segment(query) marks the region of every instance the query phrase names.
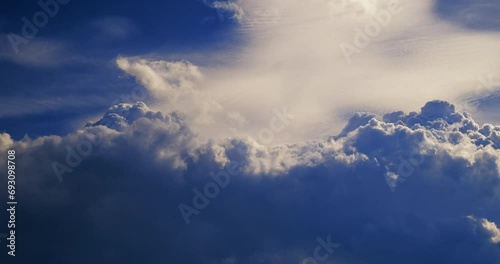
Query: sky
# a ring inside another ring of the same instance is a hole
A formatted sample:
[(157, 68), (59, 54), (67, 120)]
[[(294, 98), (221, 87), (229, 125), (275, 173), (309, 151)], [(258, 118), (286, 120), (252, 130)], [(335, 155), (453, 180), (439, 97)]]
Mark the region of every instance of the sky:
[[(500, 37), (499, 2), (491, 0), (265, 0), (202, 0), (94, 1), (62, 0), (16, 1), (4, 0), (0, 6), (0, 154), (15, 149), (18, 205), (16, 257), (8, 256), (1, 234), (10, 231), (0, 225), (0, 240), (7, 263), (43, 261), (54, 263), (203, 263), (212, 264), (267, 263), (341, 263), (345, 264), (412, 263), (500, 263), (500, 132), (499, 98), (500, 78)], [(1, 155), (0, 170), (7, 171), (7, 156)], [(2, 190), (7, 190), (7, 180), (1, 181)]]

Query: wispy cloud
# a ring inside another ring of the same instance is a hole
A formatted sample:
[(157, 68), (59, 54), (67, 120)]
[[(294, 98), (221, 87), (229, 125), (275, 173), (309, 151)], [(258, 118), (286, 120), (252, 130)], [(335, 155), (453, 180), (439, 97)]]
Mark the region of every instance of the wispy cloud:
[(67, 46), (64, 42), (56, 40), (42, 38), (40, 37), (32, 40), (28, 43), (19, 48), (19, 52), (15, 54), (8, 40), (6, 35), (0, 36), (2, 40), (0, 43), (0, 60), (5, 60), (20, 65), (35, 67), (54, 67), (68, 62), (70, 57)]

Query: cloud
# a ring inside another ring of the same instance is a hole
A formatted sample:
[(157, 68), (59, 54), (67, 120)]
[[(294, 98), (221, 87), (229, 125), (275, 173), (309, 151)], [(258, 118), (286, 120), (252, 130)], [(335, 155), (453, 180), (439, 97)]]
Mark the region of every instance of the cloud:
[(144, 86), (152, 100), (153, 107), (165, 112), (174, 111), (182, 111), (185, 115), (186, 121), (195, 132), (203, 139), (218, 139), (230, 136), (246, 136), (259, 133), (254, 129), (264, 126), (268, 126), (269, 116), (277, 109), (282, 112), (283, 106), (267, 108), (265, 113), (254, 112), (254, 107), (233, 103), (232, 90), (226, 91), (206, 86), (206, 75), (211, 73), (210, 68), (201, 68), (188, 61), (179, 61), (173, 62), (158, 60), (123, 57), (119, 57), (116, 61), (118, 67), (128, 74), (134, 77), (138, 83)]
[(377, 8), (377, 0), (326, 0), (331, 16), (341, 15), (353, 17), (366, 16), (364, 15), (372, 16), (376, 14)]
[(223, 12), (228, 12), (232, 13), (232, 17), (231, 18), (236, 20), (240, 22), (245, 18), (245, 14), (244, 11), (241, 6), (239, 6), (237, 2), (225, 1), (215, 1), (209, 5), (223, 13), (220, 14), (221, 18), (225, 17), (224, 16)]
[(500, 243), (500, 228), (499, 230), (494, 222), (489, 222), (488, 220), (484, 219), (483, 220), (483, 228), (488, 231), (491, 235), (491, 241), (494, 243)]
[(490, 239), (492, 243), (500, 243), (500, 229), (498, 229), (495, 223), (491, 222), (486, 219), (478, 219), (473, 216), (468, 216), (467, 218), (471, 220), (474, 223), (479, 223), (481, 226), (491, 237)]
[[(476, 87), (477, 77), (498, 70), (499, 64), (489, 59), (497, 55), (498, 37), (487, 32), (476, 32), (444, 21), (434, 15), (434, 1), (311, 1), (257, 1), (213, 2), (213, 8), (231, 13), (241, 25), (236, 31), (245, 41), (235, 49), (223, 52), (232, 67), (200, 66), (187, 60), (171, 61), (155, 58), (119, 56), (116, 65), (145, 88), (153, 100), (147, 103), (117, 104), (82, 128), (64, 136), (48, 136), (15, 140), (7, 133), (0, 134), (0, 150), (15, 149), (19, 191), (19, 225), (27, 229), (19, 235), (19, 248), (32, 253), (20, 256), (27, 264), (43, 253), (47, 262), (86, 263), (90, 260), (117, 263), (147, 263), (170, 262), (197, 263), (298, 263), (314, 254), (318, 237), (328, 237), (340, 245), (325, 263), (494, 263), (500, 262), (498, 221), (500, 216), (500, 126), (479, 123), (462, 106), (443, 101), (428, 101), (437, 98), (458, 102)], [(352, 55), (350, 65), (339, 45), (345, 43), (356, 44), (369, 27), (378, 26), (381, 34), (371, 34), (368, 44)], [(294, 117), (285, 129), (272, 129), (284, 117)], [(119, 26), (108, 33), (119, 38), (128, 36)], [(392, 15), (386, 25), (376, 16), (385, 11)], [(262, 142), (262, 131), (271, 131), (271, 142)], [(388, 12), (395, 4), (401, 12)]]
[(116, 61), (118, 67), (128, 73), (137, 78), (138, 82), (140, 83), (152, 93), (156, 98), (165, 100), (168, 102), (177, 100), (181, 97), (192, 96), (196, 88), (195, 83), (201, 80), (202, 75), (198, 67), (187, 61), (172, 62), (160, 61), (151, 61), (143, 59), (135, 60), (123, 57), (119, 57)]
[[(266, 126), (269, 114), (273, 109), (285, 106), (297, 117), (289, 129), (281, 134), (280, 143), (301, 141), (329, 134), (336, 134), (344, 127), (346, 120), (356, 112), (382, 113), (394, 109), (410, 111), (433, 99), (439, 98), (454, 103), (458, 109), (473, 113), (481, 124), (496, 121), (493, 115), (485, 113), (484, 108), (470, 104), (470, 95), (477, 89), (479, 76), (487, 76), (500, 70), (500, 64), (490, 61), (498, 52), (499, 37), (490, 32), (467, 29), (443, 19), (435, 13), (436, 1), (383, 0), (379, 1), (332, 1), (328, 0), (304, 1), (243, 1), (218, 2), (214, 8), (225, 10), (230, 9), (243, 17), (232, 33), (238, 41), (227, 49), (210, 52), (204, 60), (197, 54), (176, 54), (192, 62), (166, 61), (165, 56), (121, 57), (117, 60), (120, 68), (134, 77), (158, 98), (154, 106), (166, 112), (178, 109), (186, 113), (193, 129), (205, 138), (217, 138), (252, 135), (258, 132), (253, 128)], [(357, 52), (346, 53), (342, 45), (352, 45)], [(179, 65), (183, 72), (161, 66), (166, 64)], [(176, 103), (171, 99), (188, 95)]]
[[(359, 111), (382, 112), (394, 109), (410, 111), (431, 100), (439, 98), (455, 103), (458, 108), (480, 115), (482, 111), (467, 104), (466, 95), (475, 90), (478, 77), (498, 72), (500, 65), (488, 59), (497, 54), (500, 40), (497, 35), (487, 31), (477, 31), (452, 23), (435, 13), (436, 4), (440, 6), (440, 1), (359, 1), (296, 1), (268, 0), (262, 1), (240, 1), (236, 2), (247, 16), (234, 33), (243, 40), (228, 54), (233, 54), (230, 68), (210, 69), (205, 76), (203, 87), (217, 94), (221, 91), (242, 108), (252, 109), (254, 115), (277, 105), (293, 106), (302, 128), (311, 127), (315, 129), (301, 129), (301, 135), (288, 135), (290, 139), (301, 140), (318, 136), (326, 132), (339, 131), (344, 124), (343, 113), (351, 113)], [(359, 44), (359, 51), (346, 55), (341, 48), (342, 43), (353, 45)], [(331, 127), (318, 129), (319, 123), (328, 122)], [(400, 10), (381, 18), (390, 8)], [(376, 32), (367, 34), (367, 28)]]
[[(355, 114), (341, 134), (332, 137), (285, 144), (264, 145), (255, 139), (238, 137), (206, 141), (199, 140), (179, 112), (163, 113), (152, 110), (143, 103), (116, 105), (86, 127), (62, 137), (50, 136), (14, 141), (5, 133), (0, 136), (0, 149), (16, 149), (17, 171), (20, 200), (24, 205), (19, 211), (20, 226), (30, 228), (17, 239), (26, 252), (45, 251), (48, 261), (69, 261), (80, 264), (89, 259), (127, 263), (140, 259), (144, 262), (179, 261), (190, 263), (282, 263), (299, 262), (315, 253), (316, 238), (331, 236), (332, 243), (342, 244), (327, 260), (334, 263), (455, 263), (459, 260), (495, 263), (500, 260), (495, 222), (499, 221), (500, 167), (500, 127), (487, 124), (479, 127), (468, 113), (458, 112), (454, 106), (444, 101), (432, 101), (423, 106), (419, 112), (394, 112), (381, 115), (366, 113)], [(213, 192), (206, 187), (216, 176), (223, 177), (223, 171), (231, 172), (230, 181), (197, 213), (189, 216), (190, 224), (186, 225), (178, 207), (181, 202), (194, 208), (193, 199), (197, 190), (202, 193)], [(66, 174), (62, 183), (58, 183), (51, 164), (55, 161), (65, 164), (69, 154), (72, 162), (78, 154), (82, 160)], [(45, 237), (48, 222), (57, 227), (59, 231)], [(486, 220), (471, 221), (466, 215), (480, 216)], [(393, 182), (388, 182), (385, 175), (389, 173)], [(20, 257), (30, 260), (31, 253)], [(137, 251), (149, 253), (137, 257)], [(484, 231), (478, 233), (477, 222)]]
[(59, 66), (70, 61), (67, 54), (67, 45), (60, 41), (48, 39), (46, 39), (39, 37), (35, 39), (30, 39), (25, 43), (18, 45), (18, 50), (17, 54), (6, 35), (0, 35), (2, 41), (0, 44), (0, 60), (8, 61), (20, 65), (34, 67), (52, 67)]

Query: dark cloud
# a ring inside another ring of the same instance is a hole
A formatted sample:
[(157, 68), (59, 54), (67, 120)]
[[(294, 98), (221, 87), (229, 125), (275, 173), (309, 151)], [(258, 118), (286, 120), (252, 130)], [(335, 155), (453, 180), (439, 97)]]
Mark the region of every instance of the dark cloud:
[[(496, 263), (500, 261), (499, 243), (495, 239), (499, 231), (491, 223), (500, 222), (499, 191), (499, 159), (500, 127), (490, 125), (478, 126), (468, 113), (460, 113), (448, 102), (434, 101), (426, 104), (419, 113), (394, 112), (381, 116), (366, 113), (354, 115), (340, 135), (328, 139), (273, 146), (264, 146), (251, 139), (229, 139), (222, 142), (200, 143), (178, 113), (165, 114), (152, 111), (143, 103), (118, 105), (109, 109), (102, 119), (64, 137), (52, 136), (12, 141), (7, 134), (0, 135), (0, 151), (11, 148), (17, 151), (19, 183), (19, 258), (27, 263), (41, 258), (52, 263), (258, 263), (299, 263), (305, 258), (313, 256), (318, 237), (341, 245), (323, 263)], [(63, 182), (59, 183), (51, 166), (54, 161), (64, 163), (70, 146), (78, 153), (78, 147), (85, 139), (95, 146), (70, 173), (65, 173)], [(208, 186), (224, 175), (230, 175), (226, 187), (219, 184), (217, 195), (204, 199), (196, 196), (197, 190), (206, 195)], [(179, 209), (181, 203), (198, 212), (190, 216), (188, 225)], [(195, 206), (192, 199), (204, 204), (203, 208)]]

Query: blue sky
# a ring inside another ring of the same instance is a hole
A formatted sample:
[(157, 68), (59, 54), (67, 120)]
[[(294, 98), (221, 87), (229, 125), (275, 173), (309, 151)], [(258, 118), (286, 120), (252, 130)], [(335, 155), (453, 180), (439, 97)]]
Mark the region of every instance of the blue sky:
[[(2, 38), (1, 78), (5, 81), (1, 93), (12, 102), (5, 102), (6, 107), (5, 111), (12, 111), (11, 115), (2, 115), (1, 121), (17, 139), (26, 133), (30, 135), (59, 134), (69, 132), (72, 128), (71, 120), (88, 117), (104, 110), (134, 81), (122, 81), (123, 74), (114, 66), (114, 59), (119, 55), (133, 56), (147, 54), (158, 54), (162, 57), (173, 58), (183, 52), (221, 49), (234, 42), (228, 33), (232, 26), (230, 21), (221, 21), (216, 11), (200, 1), (156, 1), (138, 4), (134, 1), (122, 1), (118, 6), (114, 2), (88, 1), (84, 2), (72, 1), (65, 5), (61, 5), (59, 12), (44, 26), (30, 43), (19, 45), (20, 54), (16, 55), (6, 36), (9, 32), (21, 35), (22, 17), (32, 18), (33, 14), (42, 9), (35, 1), (7, 1), (0, 15)], [(34, 98), (46, 101), (46, 105), (39, 105), (29, 100)], [(74, 101), (63, 106), (56, 101)]]
[[(2, 78), (5, 83), (2, 87), (5, 103), (1, 120), (6, 130), (18, 139), (26, 134), (36, 136), (67, 133), (106, 109), (124, 93), (128, 93), (137, 84), (114, 65), (118, 56), (143, 56), (156, 59), (173, 60), (187, 59), (200, 66), (229, 67), (236, 61), (247, 60), (241, 58), (242, 49), (250, 52), (275, 52), (252, 50), (250, 39), (256, 39), (251, 30), (239, 31), (251, 24), (257, 33), (265, 23), (258, 17), (273, 15), (281, 26), (279, 19), (285, 17), (278, 13), (287, 9), (271, 3), (268, 9), (257, 9), (248, 11), (248, 17), (239, 25), (232, 12), (222, 9), (218, 11), (202, 1), (155, 1), (138, 4), (132, 1), (124, 1), (119, 5), (112, 3), (70, 1), (59, 10), (27, 45), (20, 45), (20, 53), (16, 55), (6, 35), (10, 33), (20, 34), (23, 24), (22, 17), (31, 17), (42, 8), (36, 3), (7, 1), (0, 16), (2, 37), (2, 59), (0, 63)], [(432, 15), (439, 19), (441, 23), (453, 23), (457, 29), (466, 28), (470, 31), (492, 31), (488, 35), (494, 35), (498, 27), (495, 17), (490, 15), (497, 5), (490, 1), (473, 2), (469, 1), (452, 2), (437, 1), (432, 8)], [(406, 49), (408, 45), (439, 52), (447, 44), (432, 42), (435, 37), (423, 34), (428, 26), (421, 22), (421, 31), (394, 37), (398, 40), (386, 49)], [(375, 111), (379, 106), (368, 106), (367, 101), (343, 106), (339, 111), (349, 114), (361, 110)], [(432, 99), (458, 100), (446, 95), (432, 95), (412, 103), (413, 108)], [(321, 42), (332, 41), (328, 49), (335, 50), (335, 44), (343, 39), (327, 38), (315, 40)], [(470, 81), (467, 85), (471, 87), (476, 85), (477, 74), (471, 74)], [(489, 66), (479, 74), (494, 74)], [(332, 68), (331, 72), (336, 71), (337, 66), (325, 64), (323, 68)], [(453, 68), (450, 63), (443, 62), (442, 67)], [(248, 68), (243, 61), (240, 65), (243, 71)], [(303, 62), (294, 60), (286, 64), (294, 64)], [(470, 111), (483, 109), (475, 105)], [(422, 59), (433, 55), (417, 55)], [(367, 75), (365, 71), (351, 74)], [(314, 78), (322, 79), (311, 73), (306, 73)], [(294, 69), (286, 69), (295, 76)], [(328, 84), (318, 84), (326, 89)], [(386, 110), (401, 107), (397, 105)], [(490, 121), (481, 117), (482, 122)], [(325, 5), (325, 15), (329, 8)], [(467, 55), (471, 51), (458, 54)], [(406, 65), (413, 63), (408, 59)], [(419, 87), (426, 84), (414, 84)], [(443, 35), (452, 34), (444, 31)], [(277, 61), (285, 61), (277, 57)], [(458, 74), (454, 71), (450, 76)], [(335, 130), (340, 130), (341, 124)]]
[[(0, 15), (0, 153), (16, 150), (18, 196), (17, 255), (14, 259), (2, 251), (0, 255), (10, 263), (28, 263), (42, 260), (48, 263), (197, 263), (207, 264), (302, 263), (384, 264), (415, 263), (500, 263), (500, 117), (498, 110), (500, 79), (500, 25), (497, 16), (500, 4), (492, 0), (330, 0), (140, 1), (50, 1), (53, 14), (31, 39), (23, 34), (24, 16), (30, 24), (43, 8), (35, 1), (2, 1)], [(13, 33), (28, 42), (13, 48)], [(0, 162), (0, 171), (7, 171), (6, 163)], [(9, 232), (0, 227), (0, 234)]]

